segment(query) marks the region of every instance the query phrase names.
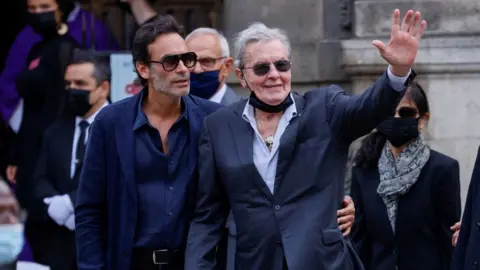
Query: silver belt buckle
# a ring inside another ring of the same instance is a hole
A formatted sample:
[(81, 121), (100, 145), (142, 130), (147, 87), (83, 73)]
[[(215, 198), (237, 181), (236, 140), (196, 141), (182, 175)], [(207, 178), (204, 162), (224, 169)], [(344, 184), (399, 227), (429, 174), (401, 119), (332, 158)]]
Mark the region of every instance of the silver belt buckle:
[(155, 250), (153, 253), (153, 263), (156, 265), (166, 265), (169, 263), (167, 262), (161, 262), (163, 263), (157, 262), (156, 254), (155, 256), (156, 252), (168, 252), (168, 249), (162, 249), (160, 250)]

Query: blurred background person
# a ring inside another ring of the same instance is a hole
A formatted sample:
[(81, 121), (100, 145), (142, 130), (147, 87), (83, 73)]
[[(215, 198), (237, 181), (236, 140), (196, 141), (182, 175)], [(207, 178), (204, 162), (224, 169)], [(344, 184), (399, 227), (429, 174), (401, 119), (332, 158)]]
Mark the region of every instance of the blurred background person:
[(196, 52), (198, 58), (195, 67), (191, 69), (190, 82), (190, 94), (227, 106), (232, 104), (242, 99), (226, 83), (233, 64), (233, 58), (230, 57), (229, 45), (227, 39), (215, 29), (209, 28), (198, 28), (188, 35), (185, 40), (190, 51)]
[(449, 269), (453, 251), (450, 227), (460, 216), (460, 190), (458, 161), (431, 149), (426, 143), (421, 133), (426, 128), (430, 115), (428, 100), (424, 91), (417, 83), (413, 83), (404, 96), (396, 109), (395, 116), (381, 123), (374, 132), (365, 138), (357, 154), (352, 172), (351, 194), (356, 206), (355, 221), (352, 232), (353, 243), (366, 269), (373, 270), (445, 270)]
[(69, 8), (63, 0), (27, 0), (27, 20), (30, 26), (43, 38), (41, 42), (35, 44), (29, 52), (25, 67), (16, 79), (16, 88), (23, 99), (23, 114), (21, 124), (11, 149), (12, 153), (9, 162), (10, 166), (6, 169), (9, 180), (17, 183), (16, 190), (17, 197), (20, 203), (27, 211), (33, 207), (31, 180), (41, 145), (42, 135), (46, 128), (63, 114), (63, 106), (65, 102), (65, 92), (64, 75), (66, 66), (70, 62), (74, 49), (80, 46), (68, 33), (68, 27), (65, 21)]
[[(0, 77), (0, 113), (3, 120), (8, 123), (19, 106), (21, 98), (17, 91), (16, 84), (17, 77), (24, 69), (28, 54), (34, 45), (42, 41), (44, 38), (27, 20), (27, 25), (19, 32), (9, 50), (4, 69)], [(62, 17), (68, 27), (67, 34), (84, 47), (93, 48), (98, 51), (118, 50), (119, 46), (109, 29), (97, 18), (91, 12), (84, 9), (79, 3), (72, 0), (58, 0), (57, 3), (63, 11)], [(41, 2), (45, 5), (51, 5), (50, 0), (45, 0)], [(28, 12), (28, 17), (31, 17)], [(92, 21), (94, 25), (92, 28)]]
[(13, 270), (17, 269), (16, 266), (17, 258), (22, 250), (24, 242), (23, 234), (24, 228), (22, 214), (18, 203), (13, 193), (5, 180), (0, 175), (0, 270)]
[(72, 62), (68, 67), (65, 74), (67, 101), (66, 108), (71, 114), (55, 122), (46, 131), (43, 137), (42, 148), (31, 185), (33, 189), (31, 196), (35, 200), (30, 212), (27, 229), (27, 236), (37, 262), (49, 266), (52, 270), (77, 269), (76, 261), (74, 210), (77, 187), (90, 126), (100, 110), (108, 105), (108, 98), (110, 91), (110, 79), (111, 75), (108, 57), (103, 59), (88, 51), (76, 53)]
[(455, 232), (452, 238), (452, 243), (455, 247), (452, 263), (452, 270), (478, 269), (480, 261), (480, 198), (479, 194), (480, 174), (480, 149), (479, 147), (469, 187), (463, 215), (461, 222), (457, 222), (451, 229)]

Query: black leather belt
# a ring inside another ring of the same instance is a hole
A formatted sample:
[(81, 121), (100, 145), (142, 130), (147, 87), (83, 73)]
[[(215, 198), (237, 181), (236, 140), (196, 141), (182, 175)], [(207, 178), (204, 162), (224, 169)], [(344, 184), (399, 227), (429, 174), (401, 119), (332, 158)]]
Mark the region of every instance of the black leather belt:
[(172, 269), (179, 270), (183, 269), (184, 261), (184, 250), (182, 249), (169, 250), (169, 249), (150, 250), (144, 249), (134, 249), (132, 255), (132, 270), (140, 269), (144, 270), (155, 269), (169, 270)]

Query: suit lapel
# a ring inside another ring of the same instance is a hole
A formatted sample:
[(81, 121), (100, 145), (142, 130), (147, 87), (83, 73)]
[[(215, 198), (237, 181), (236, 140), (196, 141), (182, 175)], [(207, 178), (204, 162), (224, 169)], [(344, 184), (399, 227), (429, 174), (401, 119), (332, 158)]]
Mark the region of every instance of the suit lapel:
[(237, 115), (229, 124), (237, 151), (238, 158), (242, 164), (248, 165), (252, 167), (252, 171), (256, 174), (252, 177), (252, 180), (257, 187), (264, 193), (267, 198), (271, 199), (273, 198), (272, 194), (270, 190), (261, 176), (254, 164), (253, 157), (253, 142), (255, 134), (253, 129), (250, 123), (244, 120), (242, 116), (244, 109), (248, 100), (235, 104), (234, 110)]
[(282, 136), (281, 135), (278, 157), (278, 161), (276, 170), (275, 181), (275, 190), (278, 191), (281, 184), (281, 181), (288, 169), (291, 162), (293, 158), (293, 154), (296, 146), (296, 140), (304, 108), (304, 101), (303, 97), (298, 94), (294, 93), (293, 97), (294, 97), (296, 109), (297, 109), (297, 116), (292, 119), (286, 128)]
[(135, 164), (135, 148), (133, 127), (136, 113), (138, 108), (138, 104), (142, 95), (138, 94), (127, 102), (124, 109), (118, 111), (123, 111), (124, 113), (118, 116), (117, 123), (115, 126), (115, 139), (122, 171), (123, 177), (121, 177), (125, 182), (135, 204), (136, 206), (137, 200), (135, 172), (134, 166)]
[(194, 172), (197, 166), (198, 156), (198, 146), (199, 134), (201, 134), (202, 124), (203, 126), (203, 121), (206, 115), (200, 108), (197, 104), (194, 99), (193, 100), (190, 96), (186, 96), (183, 101), (187, 103), (187, 109), (189, 128), (189, 140), (188, 145), (189, 151), (188, 156), (189, 154), (189, 161), (188, 166), (184, 169), (188, 170), (188, 175), (191, 176)]

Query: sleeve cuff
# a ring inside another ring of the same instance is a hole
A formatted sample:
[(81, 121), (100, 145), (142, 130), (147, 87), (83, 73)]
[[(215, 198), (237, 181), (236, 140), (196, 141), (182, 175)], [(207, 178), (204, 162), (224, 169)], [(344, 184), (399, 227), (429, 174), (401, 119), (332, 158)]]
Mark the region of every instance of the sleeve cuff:
[(390, 65), (389, 65), (387, 69), (387, 74), (389, 81), (390, 86), (396, 91), (401, 91), (403, 90), (405, 86), (405, 82), (406, 82), (411, 73), (411, 69), (410, 69), (408, 74), (404, 77), (400, 77), (396, 76), (391, 72)]

